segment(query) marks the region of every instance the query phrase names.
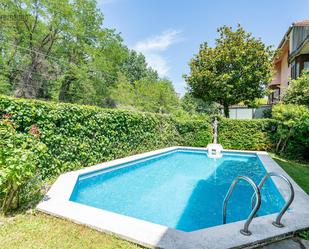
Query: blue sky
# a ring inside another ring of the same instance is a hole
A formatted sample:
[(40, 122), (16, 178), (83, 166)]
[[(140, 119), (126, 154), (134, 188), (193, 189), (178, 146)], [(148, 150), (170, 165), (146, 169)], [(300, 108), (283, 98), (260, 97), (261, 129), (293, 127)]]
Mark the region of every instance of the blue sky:
[(186, 84), (181, 75), (189, 72), (188, 61), (198, 52), (199, 46), (202, 42), (207, 41), (212, 47), (217, 36), (216, 29), (221, 26), (226, 25), (234, 27), (239, 23), (248, 31), (252, 32), (254, 36), (260, 38), (268, 45), (273, 45), (276, 47), (284, 35), (289, 26), (295, 21), (309, 18), (309, 0), (214, 0), (210, 1), (206, 0), (104, 0), (98, 0), (98, 5), (105, 17), (104, 24), (105, 27), (114, 28), (119, 32), (124, 39), (125, 44), (145, 54), (148, 64), (157, 70), (161, 76), (167, 77), (173, 82), (176, 92), (183, 95), (185, 91)]

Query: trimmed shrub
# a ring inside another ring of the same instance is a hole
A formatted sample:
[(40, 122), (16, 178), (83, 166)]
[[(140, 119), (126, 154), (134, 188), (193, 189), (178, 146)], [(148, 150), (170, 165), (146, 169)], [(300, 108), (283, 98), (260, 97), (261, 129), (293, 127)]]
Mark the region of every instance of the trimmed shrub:
[(212, 140), (213, 136), (212, 125), (211, 127), (210, 122), (207, 118), (207, 120), (188, 120), (178, 121), (176, 124), (177, 131), (179, 132), (181, 138), (179, 143), (180, 145), (198, 147), (206, 147)]
[(218, 138), (219, 142), (224, 148), (228, 149), (251, 150), (269, 150), (273, 149), (275, 136), (276, 125), (276, 121), (269, 119), (262, 119), (242, 120), (221, 118), (219, 121), (218, 130)]
[(201, 146), (205, 145), (212, 140), (211, 127), (208, 122), (192, 121), (177, 121), (171, 117), (166, 115), (109, 109), (105, 109), (97, 107), (39, 101), (33, 100), (18, 99), (4, 96), (0, 96), (0, 116), (9, 116), (9, 120), (16, 126), (16, 131), (22, 133), (27, 133), (32, 130), (36, 131), (39, 141), (47, 146), (49, 152), (53, 157), (54, 161), (40, 170), (45, 178), (66, 171), (134, 154), (174, 145), (188, 145), (192, 146), (196, 145)]

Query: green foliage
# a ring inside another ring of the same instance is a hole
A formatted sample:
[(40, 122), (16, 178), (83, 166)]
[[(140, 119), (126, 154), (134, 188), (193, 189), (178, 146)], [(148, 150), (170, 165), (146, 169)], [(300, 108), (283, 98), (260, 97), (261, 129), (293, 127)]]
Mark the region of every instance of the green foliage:
[(153, 78), (142, 78), (141, 80), (135, 81), (133, 85), (128, 83), (126, 77), (122, 74), (120, 74), (116, 88), (112, 90), (111, 97), (115, 100), (116, 104), (119, 108), (126, 109), (133, 109), (141, 111), (145, 111), (159, 113), (171, 113), (176, 110), (179, 106), (179, 100), (177, 95), (175, 92), (171, 82), (165, 79), (157, 80)]
[(306, 231), (302, 231), (298, 233), (298, 236), (303, 239), (308, 240), (309, 240), (309, 230), (307, 229)]
[(268, 100), (264, 98), (255, 98), (253, 101), (247, 102), (246, 103), (242, 102), (244, 105), (244, 106), (248, 105), (246, 106), (254, 108), (261, 106), (262, 105), (267, 105)]
[(301, 105), (305, 105), (309, 108), (309, 72), (306, 72), (302, 74), (302, 76), (297, 79), (292, 81), (290, 85), (285, 92), (283, 97), (283, 101), (286, 103), (296, 104)]
[[(119, 72), (124, 73), (131, 83), (149, 75), (157, 80), (157, 73), (146, 65), (144, 56), (128, 49), (124, 44), (119, 34), (114, 30), (103, 27), (103, 15), (99, 9), (95, 0), (49, 1), (23, 0), (16, 1), (10, 0), (2, 0), (0, 4), (0, 14), (4, 16), (0, 21), (0, 44), (1, 48), (0, 63), (0, 93), (12, 95), (19, 97), (33, 98), (65, 102), (113, 107), (113, 102), (110, 97), (110, 91), (115, 85)], [(17, 18), (14, 22), (5, 18), (13, 17)]]
[(225, 116), (228, 117), (228, 106), (236, 104), (242, 101), (247, 102), (253, 101), (254, 99), (263, 97), (265, 85), (271, 80), (272, 54), (270, 47), (266, 47), (262, 41), (253, 37), (240, 26), (234, 32), (231, 27), (224, 26), (218, 29), (220, 37), (216, 41), (216, 46), (213, 48), (209, 47), (207, 43), (202, 44), (198, 53), (190, 62), (191, 74), (184, 76), (194, 97), (205, 99), (205, 101), (214, 101), (224, 106)]
[(41, 173), (39, 169), (44, 169), (48, 160), (51, 165), (52, 161), (47, 152), (47, 147), (34, 136), (37, 134), (17, 133), (13, 125), (9, 120), (4, 118), (0, 123), (0, 172), (0, 206), (3, 213), (6, 214), (7, 212), (20, 206), (21, 204), (31, 202), (34, 192), (37, 192), (40, 184)]
[(178, 97), (174, 90), (173, 86), (171, 82), (165, 79), (154, 82), (146, 78), (135, 83), (135, 97), (136, 101), (135, 102), (138, 109), (142, 111), (147, 111), (159, 113), (170, 113), (174, 110), (178, 108), (179, 102)]
[[(168, 80), (159, 78), (157, 72), (148, 66), (144, 55), (128, 48), (123, 43), (121, 36), (114, 30), (103, 27), (103, 15), (98, 8), (95, 0), (76, 0), (59, 2), (54, 0), (47, 1), (25, 0), (16, 1), (10, 0), (2, 0), (0, 4), (0, 12), (4, 17), (0, 21), (0, 44), (1, 48), (0, 61), (0, 93), (20, 97), (40, 99), (99, 106), (104, 107), (121, 107), (121, 108), (163, 113), (170, 113), (178, 104), (178, 97), (171, 84)], [(16, 22), (4, 19), (7, 16), (17, 18)]]
[(269, 119), (262, 119), (242, 120), (221, 118), (219, 121), (218, 131), (219, 137), (219, 142), (224, 148), (228, 149), (251, 150), (271, 150), (273, 147), (273, 141), (275, 134), (276, 121)]
[(183, 110), (191, 114), (203, 113), (211, 115), (219, 114), (219, 109), (215, 102), (207, 102), (202, 99), (198, 98), (194, 98), (191, 93), (186, 93), (181, 99), (181, 106)]
[(308, 154), (309, 148), (309, 111), (308, 107), (299, 105), (289, 104), (286, 105), (282, 104), (278, 104), (273, 107), (272, 112), (272, 117), (278, 121), (277, 135), (276, 146), (276, 152), (295, 159), (304, 159), (308, 160), (309, 156)]
[(199, 119), (192, 120), (194, 119), (186, 120), (178, 120), (177, 124), (176, 125), (178, 131), (181, 136), (181, 140), (180, 143), (181, 145), (197, 147), (205, 147), (211, 142), (213, 137), (212, 132), (212, 127), (213, 126), (209, 125), (210, 121), (209, 118), (199, 120)]
[(149, 77), (153, 79), (158, 79), (158, 75), (157, 72), (150, 68), (148, 66), (144, 55), (133, 50), (129, 50), (127, 58), (126, 58), (121, 67), (121, 71), (126, 77), (131, 84), (132, 84), (136, 81), (140, 80), (143, 78)]
[(268, 108), (264, 110), (263, 113), (263, 117), (266, 118), (272, 118), (272, 108)]
[(264, 150), (271, 151), (273, 150), (286, 157), (299, 160), (308, 160), (309, 142), (309, 112), (308, 107), (290, 104), (288, 105), (278, 104), (273, 107), (272, 114), (272, 119), (258, 119), (248, 120), (226, 119), (224, 118), (220, 119), (218, 130), (219, 136), (219, 141), (223, 146), (224, 148), (231, 149), (254, 150)]
[(135, 109), (135, 98), (134, 85), (129, 82), (127, 78), (123, 73), (119, 73), (118, 76), (117, 81), (114, 88), (111, 89), (111, 97), (115, 103), (115, 105), (122, 109), (126, 109), (130, 110), (131, 109)]
[[(184, 129), (187, 121), (180, 122), (169, 116), (156, 114), (117, 110), (86, 106), (81, 106), (69, 104), (60, 104), (30, 100), (18, 99), (0, 96), (0, 115), (10, 115), (10, 121), (16, 126), (16, 130), (21, 133), (27, 133), (35, 125), (40, 135), (38, 139), (48, 147), (48, 152), (53, 156), (54, 162), (46, 166), (42, 170), (44, 177), (53, 176), (65, 171), (95, 164), (101, 162), (134, 154), (169, 146), (201, 144), (202, 139), (204, 144), (211, 141), (210, 124), (207, 122), (202, 123), (188, 120), (188, 128)], [(190, 133), (189, 140), (186, 140), (186, 133)]]

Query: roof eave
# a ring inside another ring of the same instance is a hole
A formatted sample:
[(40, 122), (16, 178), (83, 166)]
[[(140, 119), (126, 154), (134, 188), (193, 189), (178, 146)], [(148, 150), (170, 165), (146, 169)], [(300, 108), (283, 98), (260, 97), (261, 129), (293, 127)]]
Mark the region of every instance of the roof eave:
[(293, 24), (292, 24), (287, 31), (279, 44), (278, 49), (280, 49), (283, 45), (287, 39), (288, 36), (294, 26)]

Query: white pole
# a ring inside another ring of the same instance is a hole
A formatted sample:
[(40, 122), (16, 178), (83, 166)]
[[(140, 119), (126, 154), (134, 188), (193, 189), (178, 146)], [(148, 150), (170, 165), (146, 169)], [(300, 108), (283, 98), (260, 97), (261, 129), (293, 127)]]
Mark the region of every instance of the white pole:
[(213, 124), (214, 128), (214, 142), (212, 143), (217, 144), (217, 128), (218, 122), (216, 116)]

